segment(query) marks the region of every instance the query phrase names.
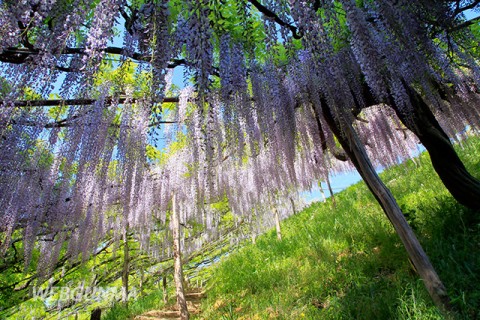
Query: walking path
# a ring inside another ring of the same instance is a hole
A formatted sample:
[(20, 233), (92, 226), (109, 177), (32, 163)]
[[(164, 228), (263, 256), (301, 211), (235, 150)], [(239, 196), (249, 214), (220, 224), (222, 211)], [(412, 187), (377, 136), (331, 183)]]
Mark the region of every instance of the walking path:
[[(136, 320), (165, 320), (180, 319), (180, 313), (176, 304), (175, 305), (167, 307), (161, 310), (152, 310), (145, 313), (134, 318)], [(205, 297), (205, 293), (199, 289), (193, 289), (188, 290), (185, 294), (188, 310), (190, 315), (199, 314), (200, 312), (200, 308), (201, 300)]]

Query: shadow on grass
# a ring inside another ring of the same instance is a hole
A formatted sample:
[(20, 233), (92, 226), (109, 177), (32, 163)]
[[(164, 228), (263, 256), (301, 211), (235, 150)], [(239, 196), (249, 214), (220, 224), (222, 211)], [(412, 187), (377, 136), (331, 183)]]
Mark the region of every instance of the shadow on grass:
[[(374, 247), (370, 251), (345, 254), (341, 261), (341, 269), (347, 274), (354, 272), (354, 281), (341, 288), (340, 293), (333, 297), (318, 297), (321, 303), (314, 303), (320, 310), (311, 318), (372, 319), (443, 319), (443, 317), (433, 304), (422, 282), (409, 263), (405, 252), (396, 235), (392, 234), (392, 238)], [(435, 207), (426, 207), (416, 212), (409, 213), (420, 240), (446, 287), (458, 319), (480, 319), (480, 225), (474, 217), (479, 213), (464, 208), (449, 197), (437, 200)], [(373, 245), (386, 235), (381, 231), (369, 230), (368, 237), (365, 242)], [(425, 212), (429, 213), (429, 220), (425, 221)], [(415, 221), (421, 225), (415, 227)]]

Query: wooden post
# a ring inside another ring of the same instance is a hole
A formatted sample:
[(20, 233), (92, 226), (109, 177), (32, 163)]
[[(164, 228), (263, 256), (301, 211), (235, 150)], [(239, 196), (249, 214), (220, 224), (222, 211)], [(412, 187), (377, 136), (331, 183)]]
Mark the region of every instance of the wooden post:
[(163, 276), (162, 281), (163, 299), (164, 305), (167, 305), (168, 301), (167, 281), (167, 275), (166, 272)]
[(280, 221), (277, 208), (274, 205), (273, 209), (274, 211), (275, 223), (277, 235), (277, 239), (280, 241), (282, 240), (282, 236), (281, 229)]
[(124, 249), (124, 258), (123, 262), (122, 279), (122, 301), (126, 306), (128, 309), (128, 301), (129, 285), (128, 281), (129, 273), (129, 257), (128, 236), (128, 221), (125, 227), (123, 235)]
[(140, 285), (139, 283), (140, 289), (140, 295), (143, 296), (144, 294), (144, 283), (145, 279), (144, 274), (144, 268), (141, 267), (140, 270)]
[(318, 181), (318, 184), (320, 192), (323, 198), (323, 202), (326, 203), (327, 199), (325, 193), (321, 184), (321, 181)]
[(336, 208), (336, 200), (331, 186), (330, 179), (328, 173), (328, 171), (326, 177), (326, 181), (328, 188), (333, 204), (334, 208)]
[(292, 196), (291, 198), (290, 196), (290, 200), (292, 207), (293, 214), (294, 214), (298, 213), (296, 211), (295, 203)]
[(174, 280), (176, 288), (177, 303), (180, 311), (180, 316), (181, 320), (189, 320), (189, 314), (185, 297), (183, 283), (183, 273), (182, 266), (180, 242), (180, 228), (179, 217), (178, 213), (176, 209), (176, 197), (173, 193), (172, 200), (172, 223), (173, 243), (174, 265)]
[(250, 219), (249, 220), (250, 229), (251, 235), (252, 244), (256, 244), (257, 231), (255, 227), (254, 228), (254, 223), (253, 218), (254, 220), (254, 215), (253, 213), (257, 213), (255, 212), (257, 211), (252, 209), (252, 213)]

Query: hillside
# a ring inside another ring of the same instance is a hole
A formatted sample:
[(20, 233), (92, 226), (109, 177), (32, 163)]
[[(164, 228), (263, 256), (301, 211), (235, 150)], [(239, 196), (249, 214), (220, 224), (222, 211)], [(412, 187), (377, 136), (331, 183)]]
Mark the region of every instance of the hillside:
[[(316, 203), (281, 223), (283, 239), (278, 241), (274, 229), (258, 237), (255, 245), (246, 240), (240, 246), (232, 245), (228, 237), (217, 243), (212, 243), (184, 266), (185, 275), (189, 280), (188, 292), (198, 290), (207, 291), (195, 319), (442, 319), (409, 261), (397, 235), (364, 183), (360, 182), (336, 195), (336, 209), (330, 199), (327, 203)], [(466, 209), (452, 198), (433, 171), (427, 153), (414, 160), (384, 171), (380, 176), (391, 189), (449, 291), (452, 303), (458, 311), (457, 319), (480, 319), (480, 220), (477, 213)], [(139, 255), (132, 264), (131, 281), (132, 293), (128, 308), (120, 302), (112, 304), (98, 301), (91, 305), (82, 305), (56, 313), (49, 314), (50, 318), (89, 319), (90, 310), (98, 306), (103, 310), (102, 319), (132, 319), (139, 315), (146, 315), (163, 310), (171, 310), (175, 303), (173, 280), (170, 274), (166, 275), (168, 296), (165, 306), (162, 289), (160, 270), (169, 270), (171, 261), (163, 262), (153, 268), (148, 266), (149, 258)], [(57, 286), (70, 285), (104, 275), (116, 274), (122, 264), (112, 255), (117, 251), (113, 250), (96, 257), (83, 267), (64, 276)], [(480, 139), (471, 139), (456, 148), (471, 172), (480, 177)], [(46, 315), (45, 306), (37, 298), (25, 304), (11, 319), (23, 319), (28, 315), (39, 318)], [(108, 278), (99, 283), (120, 286)], [(145, 270), (145, 279), (137, 275), (139, 270)], [(136, 248), (132, 239), (132, 254)]]
[[(223, 259), (214, 269), (208, 284), (208, 297), (203, 304), (202, 319), (442, 319), (442, 315), (437, 311), (409, 261), (397, 235), (364, 183), (360, 182), (337, 195), (337, 208), (333, 207), (332, 202), (315, 203), (300, 213), (282, 222), (283, 241), (278, 241), (274, 230), (258, 238), (256, 244), (247, 244), (241, 249)], [(478, 215), (455, 202), (432, 169), (428, 156), (425, 152), (420, 157), (385, 171), (380, 176), (392, 191), (446, 286), (459, 319), (475, 319), (480, 317), (480, 227)], [(480, 176), (480, 141), (471, 139), (456, 148), (468, 168), (476, 177)]]

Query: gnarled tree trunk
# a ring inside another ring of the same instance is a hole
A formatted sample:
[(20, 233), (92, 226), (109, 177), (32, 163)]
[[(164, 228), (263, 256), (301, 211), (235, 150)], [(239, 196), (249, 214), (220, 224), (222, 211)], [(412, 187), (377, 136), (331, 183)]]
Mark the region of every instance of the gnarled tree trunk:
[(405, 85), (414, 110), (414, 114), (407, 117), (393, 102), (392, 106), (403, 124), (417, 136), (429, 153), (433, 167), (447, 189), (458, 202), (472, 209), (476, 210), (480, 209), (480, 181), (474, 177), (468, 172), (463, 163), (456, 153), (450, 140), (439, 124), (431, 110), (419, 94), (407, 85)]
[[(476, 210), (480, 209), (480, 181), (471, 175), (466, 169), (462, 161), (458, 156), (449, 138), (436, 119), (433, 113), (420, 95), (412, 88), (408, 84), (403, 83), (410, 99), (413, 110), (406, 116), (395, 103), (391, 94), (388, 103), (395, 111), (397, 115), (404, 125), (416, 135), (428, 152), (434, 169), (447, 189), (458, 202), (472, 209)], [(383, 103), (372, 96), (370, 88), (364, 83), (363, 92), (366, 105), (370, 106)]]
[(445, 288), (429, 259), (408, 223), (390, 191), (383, 183), (375, 171), (366, 153), (366, 151), (350, 123), (344, 124), (341, 130), (325, 103), (324, 105), (323, 112), (329, 126), (336, 136), (338, 140), (363, 179), (379, 203), (398, 234), (406, 250), (409, 257), (423, 281), (434, 303), (443, 311), (451, 310), (450, 301)]

